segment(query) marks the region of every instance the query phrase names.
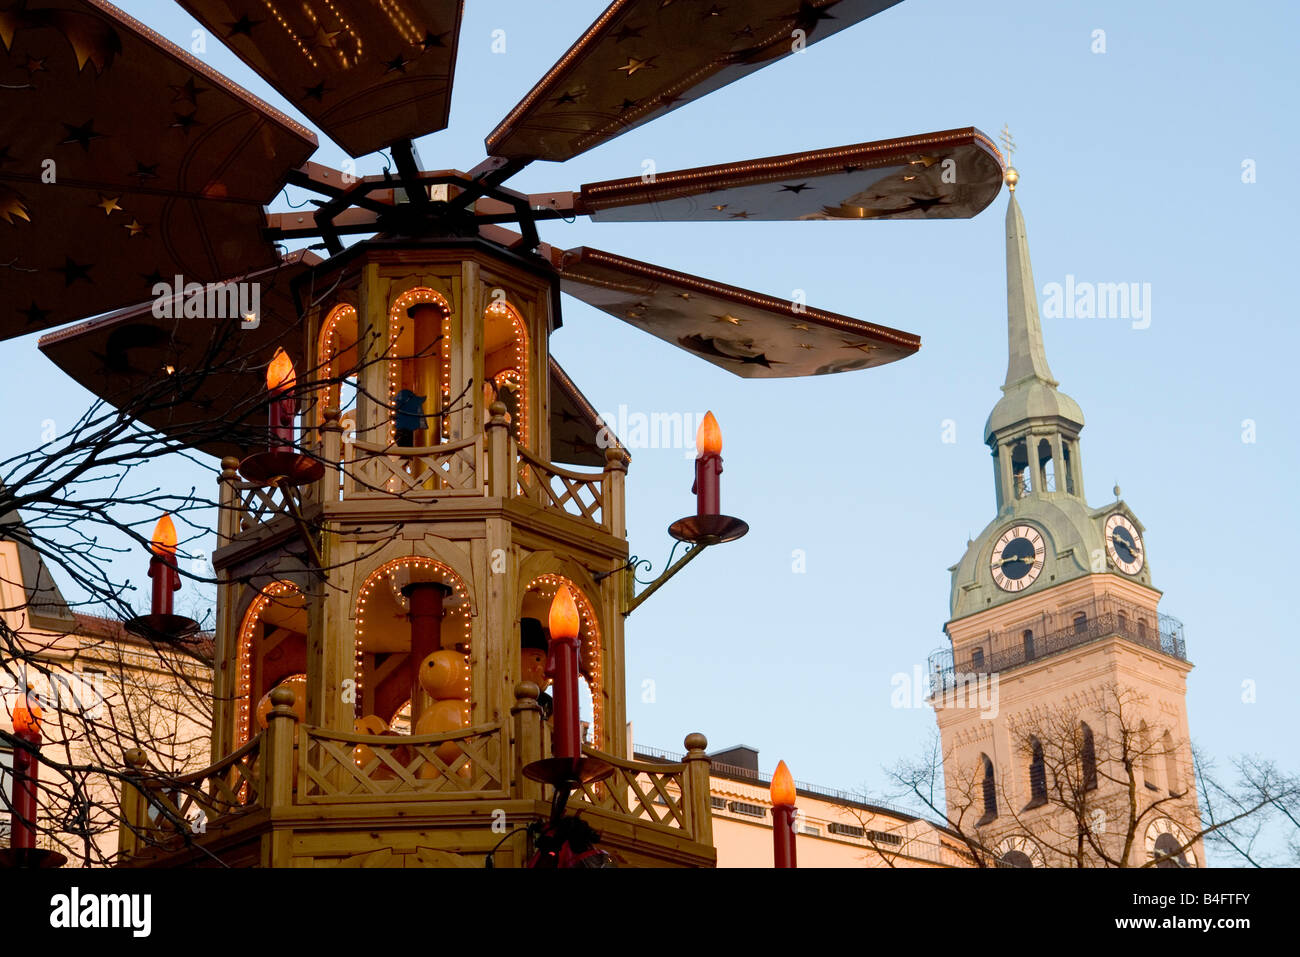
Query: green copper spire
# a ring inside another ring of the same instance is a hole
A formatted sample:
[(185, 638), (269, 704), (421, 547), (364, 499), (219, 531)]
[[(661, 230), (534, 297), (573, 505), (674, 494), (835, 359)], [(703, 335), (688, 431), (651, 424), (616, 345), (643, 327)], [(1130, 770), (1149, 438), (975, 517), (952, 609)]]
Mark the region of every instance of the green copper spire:
[(1013, 183), (1006, 216), (1006, 257), (1009, 358), (1004, 390), (1030, 378), (1037, 379), (1054, 387), (1059, 384), (1052, 376), (1046, 357), (1024, 221), (1015, 193)]
[(994, 446), (998, 436), (1022, 431), (1034, 424), (1064, 426), (1077, 435), (1084, 423), (1082, 411), (1073, 399), (1059, 391), (1047, 361), (1028, 246), (1026, 226), (1015, 193), (1020, 176), (1014, 167), (1008, 167), (1004, 179), (1011, 189), (1006, 218), (1006, 258), (1008, 337), (1008, 367), (1001, 398), (995, 406), (985, 426), (985, 442)]

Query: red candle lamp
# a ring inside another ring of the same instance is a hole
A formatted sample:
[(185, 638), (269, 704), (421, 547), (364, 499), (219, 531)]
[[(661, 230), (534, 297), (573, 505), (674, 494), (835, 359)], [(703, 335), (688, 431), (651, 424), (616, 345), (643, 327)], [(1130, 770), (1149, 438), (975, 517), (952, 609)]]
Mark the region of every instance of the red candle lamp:
[(691, 490), (697, 500), (697, 514), (679, 520), (670, 526), (669, 533), (678, 540), (696, 545), (713, 545), (738, 539), (748, 532), (748, 525), (744, 521), (720, 513), (720, 476), (722, 472), (722, 440), (720, 428), (714, 414), (709, 410), (699, 425), (696, 438), (695, 480)]
[(13, 753), (10, 847), (0, 850), (0, 867), (55, 868), (62, 866), (68, 860), (59, 852), (36, 848), (38, 810), (38, 776), (42, 710), (32, 694), (31, 685), (16, 703), (11, 714), (14, 736), (27, 746), (16, 748)]
[(291, 358), (282, 347), (277, 349), (266, 371), (266, 384), (268, 392), (268, 419), (269, 441), (267, 450), (246, 457), (240, 464), (240, 471), (245, 479), (262, 485), (279, 486), (297, 486), (317, 480), (325, 473), (321, 462), (297, 450), (295, 421), (298, 401), (294, 393), (297, 386), (296, 372)]
[(772, 806), (774, 854), (774, 867), (779, 868), (796, 868), (796, 838), (795, 825), (797, 792), (792, 776), (784, 761), (780, 761), (773, 775), (770, 787)]
[(170, 515), (164, 514), (156, 523), (149, 546), (151, 554), (148, 573), (152, 581), (150, 613), (132, 619), (126, 623), (127, 629), (133, 633), (155, 640), (175, 640), (189, 636), (198, 630), (198, 623), (192, 619), (174, 614), (174, 592), (181, 590), (181, 579), (177, 564), (178, 542), (176, 530)]

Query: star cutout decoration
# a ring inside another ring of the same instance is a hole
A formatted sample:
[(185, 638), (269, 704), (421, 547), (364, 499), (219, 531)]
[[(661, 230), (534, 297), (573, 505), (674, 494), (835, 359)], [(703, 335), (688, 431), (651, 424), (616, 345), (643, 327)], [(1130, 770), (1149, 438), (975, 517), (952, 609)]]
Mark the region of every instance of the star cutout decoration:
[(729, 208), (729, 204), (717, 204), (710, 207), (715, 211), (721, 212), (728, 208)]
[(623, 71), (629, 77), (643, 69), (652, 68), (656, 68), (654, 61), (658, 55), (653, 55), (648, 58), (643, 60), (634, 56), (630, 56), (627, 64), (616, 68), (616, 71)]
[(342, 31), (326, 31), (323, 27), (319, 27), (311, 40), (311, 44), (315, 47), (327, 49), (334, 49), (338, 47), (335, 38), (340, 35)]
[(107, 197), (100, 193), (100, 200), (94, 207), (104, 209), (106, 216), (110, 216), (113, 212), (123, 210), (119, 203), (120, 197)]
[(711, 317), (716, 321), (726, 323), (739, 326), (743, 320), (728, 313), (722, 314), (713, 314)]
[(444, 39), (449, 34), (446, 32), (436, 34), (431, 31), (427, 31), (422, 41), (422, 50), (426, 52), (432, 49), (439, 48), (445, 48), (446, 45)]
[(93, 268), (93, 264), (78, 264), (70, 257), (65, 257), (65, 264), (61, 267), (56, 267), (52, 270), (63, 273), (66, 287), (71, 287), (78, 279), (92, 284), (88, 271)]
[(581, 92), (575, 93), (569, 91), (565, 91), (553, 101), (554, 105), (558, 106), (575, 103), (583, 95)]
[(788, 19), (793, 19), (795, 27), (809, 33), (814, 29), (819, 22), (836, 18), (827, 12), (829, 8), (837, 5), (840, 0), (836, 0), (821, 7), (816, 6), (811, 2), (804, 0), (800, 3), (798, 12)]
[(183, 114), (178, 112), (173, 114), (174, 121), (170, 124), (171, 128), (179, 128), (187, 136), (192, 128), (198, 125), (202, 125), (196, 118), (196, 113)]
[(145, 164), (137, 161), (136, 166), (136, 170), (128, 175), (138, 179), (142, 185), (144, 181), (158, 178), (158, 163), (150, 164)]
[(790, 192), (797, 195), (803, 191), (813, 189), (815, 189), (806, 182), (793, 185), (783, 185), (780, 187), (780, 191)]
[(323, 102), (324, 95), (328, 90), (323, 80), (312, 86), (304, 88), (304, 96), (319, 102)]
[(768, 360), (764, 353), (752, 356), (744, 357), (739, 360), (742, 364), (755, 364), (760, 365), (766, 368), (771, 368), (773, 364), (785, 364), (777, 360)]
[(386, 69), (384, 73), (398, 72), (405, 73), (407, 64), (410, 62), (399, 53), (397, 56), (385, 62)]
[(645, 27), (634, 27), (624, 24), (619, 30), (612, 34), (616, 43), (621, 43), (628, 39), (637, 38), (641, 38)]
[(909, 210), (918, 209), (924, 212), (928, 212), (933, 207), (939, 205), (947, 205), (947, 200), (940, 197), (929, 198), (927, 197), (908, 197), (911, 201), (912, 205), (904, 208), (904, 210)]
[(625, 98), (620, 105), (620, 112), (627, 112), (637, 107), (640, 101), (632, 99)]
[(859, 164), (847, 164), (842, 167), (843, 172), (849, 174), (862, 170), (863, 166)]
[(735, 213), (729, 214), (729, 218), (738, 219), (749, 219), (752, 214), (747, 211), (741, 211)]
[(46, 317), (51, 314), (51, 310), (41, 309), (34, 300), (28, 308), (24, 309), (20, 308), (17, 311), (26, 317), (26, 322), (30, 325), (44, 323)]
[(43, 57), (39, 58), (31, 56), (27, 56), (24, 68), (30, 76), (38, 72), (48, 72), (45, 66), (46, 58)]
[(130, 238), (134, 238), (138, 236), (147, 236), (146, 227), (141, 224), (135, 219), (130, 223), (123, 226), (128, 232)]
[(89, 152), (89, 145), (92, 140), (102, 138), (103, 134), (96, 132), (93, 127), (93, 118), (82, 125), (64, 124), (67, 134), (67, 138), (61, 141), (61, 145), (76, 143), (81, 146), (84, 151)]
[(168, 85), (174, 94), (172, 102), (185, 101), (196, 107), (198, 95), (207, 92), (207, 88), (199, 87), (194, 78), (190, 76), (184, 84)]
[(252, 21), (246, 13), (240, 17), (237, 21), (231, 22), (225, 24), (230, 31), (227, 35), (227, 39), (240, 35), (251, 37), (251, 33), (254, 28), (262, 24), (263, 21)]
[(804, 331), (808, 331), (809, 327), (804, 323), (800, 323), (793, 324), (792, 328), (796, 330)]

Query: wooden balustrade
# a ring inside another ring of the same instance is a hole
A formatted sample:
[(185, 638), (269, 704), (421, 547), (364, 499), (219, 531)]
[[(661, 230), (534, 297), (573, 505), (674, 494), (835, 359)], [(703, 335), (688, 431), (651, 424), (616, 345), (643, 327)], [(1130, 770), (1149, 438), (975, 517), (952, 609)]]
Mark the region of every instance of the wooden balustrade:
[(415, 798), (454, 799), (507, 796), (507, 781), (503, 767), (503, 725), (495, 723), (433, 735), (366, 735), (299, 726), (299, 754), (296, 803), (303, 804), (368, 802)]
[(703, 735), (693, 734), (686, 739), (687, 751), (686, 760), (680, 763), (645, 762), (621, 758), (584, 745), (583, 753), (614, 766), (614, 775), (603, 781), (584, 784), (580, 793), (575, 793), (572, 800), (586, 803), (634, 819), (642, 819), (651, 824), (680, 830), (693, 840), (702, 843), (712, 843), (712, 816), (709, 787), (709, 760), (703, 749), (708, 745)]
[(482, 464), (484, 457), (484, 439), (481, 434), (467, 439), (435, 446), (412, 448), (387, 447), (359, 441), (351, 443), (352, 459), (346, 466), (343, 494), (345, 498), (373, 496), (417, 496), (427, 492), (438, 497), (460, 495), (483, 495)]
[(119, 846), (122, 853), (129, 854), (146, 847), (176, 843), (185, 834), (203, 834), (211, 822), (257, 806), (260, 801), (261, 783), (258, 765), (264, 737), (259, 735), (216, 764), (197, 772), (177, 778), (164, 778), (146, 768), (147, 760), (142, 750), (132, 749), (126, 755), (128, 770), (124, 776)]
[(519, 449), (516, 492), (519, 496), (528, 499), (543, 509), (554, 509), (603, 527), (605, 523), (605, 473), (578, 473), (544, 462), (523, 449)]

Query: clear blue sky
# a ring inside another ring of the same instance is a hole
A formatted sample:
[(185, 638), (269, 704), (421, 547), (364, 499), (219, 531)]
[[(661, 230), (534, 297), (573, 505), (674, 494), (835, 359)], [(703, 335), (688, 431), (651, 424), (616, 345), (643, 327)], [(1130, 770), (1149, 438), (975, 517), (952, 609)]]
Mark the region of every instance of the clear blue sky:
[[(1298, 342), (1294, 286), (1297, 71), (1294, 54), (1300, 8), (1286, 3), (1065, 2), (995, 6), (951, 0), (912, 0), (566, 164), (535, 164), (511, 184), (535, 192), (639, 173), (648, 157), (662, 170), (974, 125), (993, 135), (1011, 124), (1038, 289), (1071, 273), (1079, 280), (1152, 284), (1152, 325), (1140, 331), (1119, 320), (1044, 319), (1051, 369), (1087, 415), (1081, 454), (1092, 505), (1106, 501), (1116, 480), (1147, 529), (1148, 554), (1165, 611), (1184, 620), (1192, 671), (1188, 696), (1192, 737), (1220, 760), (1250, 750), (1296, 766), (1295, 550), (1299, 539), (1294, 357)], [(742, 381), (570, 299), (552, 350), (599, 409), (715, 411), (725, 435), (724, 509), (751, 522), (744, 541), (708, 552), (628, 620), (629, 711), (638, 743), (678, 750), (687, 731), (703, 730), (715, 747), (743, 742), (759, 748), (765, 770), (784, 757), (798, 779), (881, 792), (884, 766), (921, 748), (935, 720), (929, 708), (892, 709), (890, 675), (909, 671), (944, 641), (951, 565), (994, 512), (992, 470), (981, 432), (1005, 372), (1004, 195), (974, 221), (886, 223), (548, 224), (542, 239), (561, 246), (591, 245), (784, 297), (804, 288), (810, 304), (921, 334), (921, 353), (879, 370), (804, 380)], [(547, 3), (468, 3), (450, 129), (418, 142), (426, 166), (468, 168), (483, 158), (482, 138), (606, 5), (600, 0)], [(2, 448), (8, 455), (38, 443), (42, 419), (70, 422), (90, 398), (36, 353), (34, 337), (0, 344), (0, 396), (10, 410)], [(669, 549), (666, 525), (692, 509), (690, 466), (679, 451), (641, 450), (630, 467), (628, 513), (632, 551), (661, 564)], [(195, 23), (168, 1), (126, 0), (124, 8), (185, 47)], [(206, 60), (270, 102), (293, 110), (215, 41)], [(179, 484), (211, 481), (180, 461), (140, 481)], [(345, 155), (326, 141), (316, 159), (337, 167)], [(941, 442), (942, 420), (956, 420), (957, 443)], [(1242, 184), (1244, 159), (1256, 161), (1258, 182)], [(1255, 420), (1258, 441), (1242, 443), (1242, 420)], [(506, 54), (489, 49), (496, 28), (506, 30)], [(1093, 30), (1106, 31), (1106, 53), (1091, 53)], [(653, 705), (636, 694), (646, 678), (656, 683)], [(807, 573), (792, 573), (793, 550), (806, 552)], [(1257, 682), (1257, 703), (1242, 703), (1245, 680)]]

